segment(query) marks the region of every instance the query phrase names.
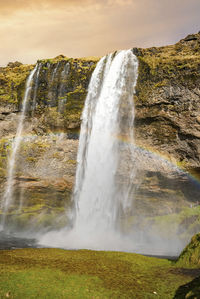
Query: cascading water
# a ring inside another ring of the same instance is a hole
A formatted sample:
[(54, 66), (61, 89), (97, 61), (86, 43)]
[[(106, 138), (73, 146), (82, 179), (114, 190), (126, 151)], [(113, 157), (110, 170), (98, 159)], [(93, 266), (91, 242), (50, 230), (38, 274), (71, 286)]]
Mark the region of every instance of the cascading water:
[(70, 68), (70, 64), (67, 62), (64, 67), (63, 71), (61, 73), (60, 84), (58, 92), (58, 112), (62, 113), (64, 109), (64, 104), (66, 103), (67, 99), (66, 97), (63, 97), (64, 92), (63, 92), (65, 88), (66, 80), (68, 76)]
[(12, 144), (12, 147), (10, 156), (8, 160), (7, 173), (7, 180), (1, 206), (3, 213), (3, 215), (1, 221), (1, 229), (4, 230), (6, 222), (7, 214), (9, 208), (12, 203), (13, 195), (14, 174), (15, 172), (15, 164), (18, 151), (21, 141), (21, 136), (23, 131), (25, 116), (27, 108), (28, 100), (30, 96), (32, 89), (34, 75), (37, 72), (38, 66), (37, 64), (36, 66), (31, 72), (27, 80), (25, 89), (25, 93), (24, 98), (22, 104), (22, 109), (21, 114), (18, 125), (16, 135)]
[(134, 111), (133, 96), (138, 74), (138, 62), (136, 56), (129, 50), (107, 56), (101, 59), (96, 68), (92, 76), (82, 117), (82, 122), (77, 161), (77, 168), (74, 195), (75, 208), (76, 212), (73, 229), (71, 231), (63, 230), (59, 232), (49, 232), (40, 239), (40, 244), (69, 248), (80, 248), (122, 250), (134, 249), (130, 241), (124, 243), (124, 238), (117, 227), (119, 222), (120, 212), (125, 213), (130, 199), (130, 188), (135, 170), (130, 168), (126, 184), (119, 185), (118, 180), (122, 145), (118, 137), (122, 135), (130, 140), (125, 151), (129, 152), (131, 158), (133, 154), (133, 131)]
[(34, 90), (33, 98), (32, 107), (32, 114), (33, 114), (36, 108), (36, 104), (37, 94), (39, 82), (39, 77), (42, 66), (42, 64), (40, 63), (36, 65), (36, 76)]
[[(100, 82), (101, 86), (101, 91), (99, 97), (90, 98), (88, 102), (86, 99), (86, 107), (83, 115), (82, 134), (87, 134), (86, 129), (90, 131), (87, 142), (81, 139), (79, 147), (77, 176), (75, 188), (75, 199), (78, 211), (76, 222), (76, 226), (81, 227), (84, 225), (89, 230), (102, 230), (113, 229), (116, 223), (116, 219), (120, 205), (123, 200), (119, 195), (119, 191), (117, 187), (116, 176), (119, 164), (120, 150), (120, 142), (117, 137), (122, 134), (120, 126), (120, 109), (121, 101), (126, 105), (132, 106), (131, 116), (132, 120), (130, 124), (133, 131), (134, 110), (133, 103), (133, 94), (137, 76), (137, 60), (130, 50), (128, 51), (123, 51), (116, 55), (111, 64), (109, 58), (106, 67), (103, 82)], [(96, 104), (92, 114), (88, 116), (88, 111), (91, 106), (91, 101)], [(87, 122), (88, 120), (91, 126), (88, 127)], [(79, 172), (85, 172), (81, 176)], [(104, 63), (103, 60), (99, 64)]]

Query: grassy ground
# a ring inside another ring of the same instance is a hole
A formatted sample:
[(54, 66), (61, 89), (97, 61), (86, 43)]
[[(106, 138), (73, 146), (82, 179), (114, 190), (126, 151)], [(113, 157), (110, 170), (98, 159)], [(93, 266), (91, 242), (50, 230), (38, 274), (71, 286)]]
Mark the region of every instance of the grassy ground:
[(85, 250), (77, 251), (68, 251), (57, 249), (20, 249), (9, 251), (0, 251), (0, 298), (103, 298), (173, 298), (178, 288), (183, 285), (191, 281), (197, 273), (197, 269), (186, 270), (176, 267), (172, 261), (152, 258), (130, 253), (108, 252), (98, 252)]

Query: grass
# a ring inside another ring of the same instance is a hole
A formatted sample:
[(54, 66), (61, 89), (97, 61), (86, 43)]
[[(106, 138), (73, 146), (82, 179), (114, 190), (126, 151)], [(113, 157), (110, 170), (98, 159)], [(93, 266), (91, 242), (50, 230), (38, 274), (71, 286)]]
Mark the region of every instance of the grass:
[(167, 260), (152, 258), (130, 253), (89, 251), (90, 250), (68, 251), (57, 249), (19, 249), (21, 250), (4, 251), (0, 251), (0, 298), (39, 298), (167, 298), (173, 298), (178, 288), (192, 280), (192, 274), (188, 270), (186, 274), (172, 262)]
[(181, 266), (194, 267), (200, 267), (200, 233), (192, 237), (191, 241), (185, 248), (181, 254), (177, 262), (178, 265)]

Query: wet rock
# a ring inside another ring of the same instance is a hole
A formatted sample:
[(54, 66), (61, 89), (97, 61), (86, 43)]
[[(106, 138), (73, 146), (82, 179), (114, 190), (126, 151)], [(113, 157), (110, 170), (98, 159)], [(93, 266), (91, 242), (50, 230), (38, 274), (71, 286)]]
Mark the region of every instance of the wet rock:
[[(169, 46), (158, 48), (143, 49), (142, 54), (138, 56), (140, 65), (136, 96), (136, 103), (135, 134), (138, 145), (149, 148), (150, 150), (158, 152), (171, 159), (175, 160), (186, 167), (198, 167), (200, 160), (200, 124), (197, 117), (200, 113), (200, 107), (199, 103), (200, 97), (200, 66), (199, 62), (200, 56), (200, 34), (196, 34), (188, 37), (173, 46)], [(187, 44), (190, 40), (194, 44)]]

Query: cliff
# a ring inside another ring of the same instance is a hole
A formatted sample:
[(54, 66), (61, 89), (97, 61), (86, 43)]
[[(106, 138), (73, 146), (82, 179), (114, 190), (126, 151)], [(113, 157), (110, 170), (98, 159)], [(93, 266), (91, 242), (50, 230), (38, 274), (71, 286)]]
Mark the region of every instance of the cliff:
[[(70, 205), (70, 198), (75, 176), (76, 158), (78, 143), (78, 133), (80, 126), (80, 116), (83, 108), (89, 82), (92, 73), (96, 65), (98, 59), (94, 58), (72, 59), (61, 55), (53, 59), (42, 60), (37, 62), (37, 67), (31, 89), (23, 132), (23, 138), (17, 158), (15, 168), (14, 194), (13, 205), (9, 213), (10, 217), (9, 224), (23, 228), (28, 222), (30, 227), (41, 226), (47, 226), (51, 224), (56, 215), (64, 212), (66, 205)], [(0, 69), (0, 166), (1, 197), (3, 196), (5, 181), (6, 183), (7, 164), (8, 158), (11, 148), (12, 141), (16, 133), (17, 127), (21, 113), (26, 81), (28, 76), (35, 66), (23, 65), (17, 62), (11, 63), (6, 67)], [(16, 207), (19, 207), (19, 202), (23, 203), (23, 207), (22, 211), (16, 211)], [(39, 219), (35, 225), (34, 217), (39, 214)], [(63, 217), (65, 223), (66, 217)]]
[[(32, 227), (41, 225), (47, 227), (54, 221), (56, 215), (61, 215), (54, 225), (60, 226), (67, 221), (64, 213), (65, 207), (73, 204), (70, 199), (74, 181), (80, 124), (80, 119), (91, 75), (99, 58), (72, 59), (61, 55), (55, 58), (38, 61), (26, 115), (23, 139), (16, 163), (15, 190), (15, 197), (10, 214), (10, 222), (22, 228), (28, 223)], [(162, 156), (185, 169), (191, 169), (198, 172), (200, 163), (200, 107), (199, 103), (200, 91), (200, 33), (187, 37), (174, 45), (164, 47), (144, 49), (134, 48), (133, 52), (137, 55), (139, 62), (139, 75), (134, 99), (136, 112), (135, 121), (135, 137), (138, 148)], [(151, 163), (140, 162), (140, 177), (138, 174), (135, 184), (139, 186), (136, 191), (135, 208), (130, 211), (128, 227), (133, 224), (137, 227), (141, 225), (141, 217), (145, 217), (146, 230), (163, 225), (171, 233), (183, 234), (183, 240), (188, 239), (193, 234), (200, 230), (198, 204), (199, 185), (194, 185), (185, 173), (176, 174), (173, 167), (160, 167), (160, 160), (154, 157)], [(1, 196), (5, 181), (7, 160), (20, 115), (27, 77), (35, 65), (23, 65), (17, 62), (0, 69), (0, 172)], [(172, 219), (176, 219), (176, 227), (170, 230), (168, 226)], [(20, 212), (16, 211), (16, 204), (23, 201), (23, 208)], [(124, 178), (126, 171), (122, 170)], [(38, 220), (34, 221), (37, 214)], [(140, 214), (139, 218), (135, 217)]]
[(200, 33), (196, 34), (190, 35), (183, 39), (175, 45), (157, 48), (143, 49), (133, 49), (139, 59), (140, 65), (137, 89), (136, 106), (136, 134), (139, 144), (143, 144), (179, 162), (182, 166), (190, 168), (190, 167), (199, 168), (200, 154), (200, 118), (199, 120), (200, 109), (199, 101), (200, 93)]
[[(135, 123), (135, 133), (138, 144), (163, 154), (180, 165), (187, 168), (198, 168), (200, 160), (200, 121), (199, 116), (200, 108), (199, 104), (200, 88), (200, 32), (186, 37), (174, 45), (162, 47), (155, 47), (146, 49), (134, 48), (133, 51), (139, 59), (139, 75), (135, 99), (136, 114)], [(42, 114), (43, 127), (36, 125), (34, 129), (38, 135), (39, 131), (60, 131), (77, 132), (80, 127), (80, 118), (84, 103), (90, 78), (99, 58), (71, 59), (60, 55), (54, 59), (50, 59), (38, 61), (38, 76), (36, 84), (37, 91), (30, 101), (30, 121), (34, 116), (41, 118)], [(0, 117), (2, 122), (9, 118), (9, 113), (19, 113), (23, 97), (26, 78), (34, 66), (24, 65), (17, 63), (11, 63), (6, 67), (0, 69)], [(5, 131), (6, 124), (4, 123), (0, 131), (1, 138), (8, 135)], [(35, 107), (33, 101), (34, 96), (37, 96)]]

